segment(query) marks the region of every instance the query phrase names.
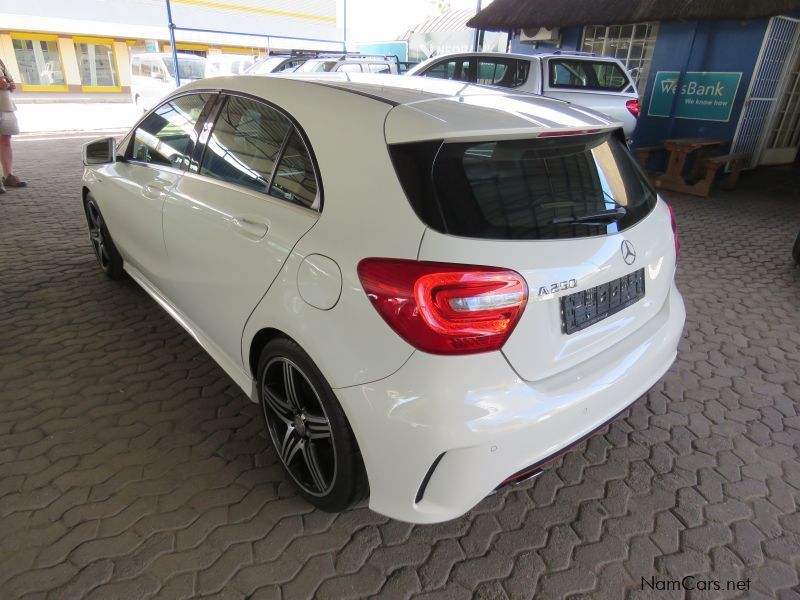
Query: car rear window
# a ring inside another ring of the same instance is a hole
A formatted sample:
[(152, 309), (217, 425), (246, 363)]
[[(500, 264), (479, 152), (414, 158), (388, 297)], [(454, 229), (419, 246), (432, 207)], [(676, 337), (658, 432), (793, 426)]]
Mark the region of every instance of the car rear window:
[[(489, 239), (515, 239), (530, 240), (587, 237), (614, 233), (632, 226), (652, 210), (656, 202), (655, 194), (622, 140), (615, 132), (595, 134), (548, 137), (518, 140), (453, 143), (429, 142), (391, 146), (392, 159), (407, 196), (419, 217), (434, 230), (459, 236)], [(625, 214), (616, 221), (602, 218), (586, 222), (570, 222), (602, 211), (618, 211)]]
[(621, 91), (630, 84), (628, 77), (623, 69), (616, 62), (599, 60), (549, 59), (549, 84), (551, 88), (581, 89), (611, 91)]

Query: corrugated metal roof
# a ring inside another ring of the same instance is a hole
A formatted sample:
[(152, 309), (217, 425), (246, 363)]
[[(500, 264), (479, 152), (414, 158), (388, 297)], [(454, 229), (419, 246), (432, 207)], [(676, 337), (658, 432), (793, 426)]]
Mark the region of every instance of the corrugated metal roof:
[(475, 11), (469, 9), (455, 10), (438, 16), (430, 18), (405, 32), (398, 40), (408, 40), (412, 33), (461, 31), (468, 29), (467, 25), (467, 21), (475, 15)]

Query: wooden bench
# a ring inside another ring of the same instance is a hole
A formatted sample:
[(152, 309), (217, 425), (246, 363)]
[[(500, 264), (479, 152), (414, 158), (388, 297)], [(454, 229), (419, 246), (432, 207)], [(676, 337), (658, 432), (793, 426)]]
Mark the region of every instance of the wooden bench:
[[(699, 158), (692, 170), (690, 177), (681, 185), (671, 184), (668, 189), (684, 193), (708, 198), (720, 168), (729, 163), (731, 164), (731, 171), (720, 183), (720, 187), (727, 190), (734, 189), (741, 171), (745, 163), (746, 156), (742, 154), (726, 154), (728, 155), (704, 157)], [(658, 188), (663, 187), (662, 175), (655, 178), (654, 185)]]
[(706, 170), (706, 175), (705, 179), (712, 183), (720, 167), (730, 163), (730, 172), (721, 180), (719, 185), (724, 189), (729, 190), (734, 189), (738, 181), (739, 176), (746, 162), (746, 155), (742, 154), (728, 154), (726, 155), (709, 157), (704, 159), (704, 166)]
[(646, 164), (650, 156), (656, 152), (661, 151), (665, 151), (665, 148), (662, 146), (652, 146), (648, 147), (639, 147), (635, 149), (636, 156), (640, 166), (642, 170), (646, 172)]

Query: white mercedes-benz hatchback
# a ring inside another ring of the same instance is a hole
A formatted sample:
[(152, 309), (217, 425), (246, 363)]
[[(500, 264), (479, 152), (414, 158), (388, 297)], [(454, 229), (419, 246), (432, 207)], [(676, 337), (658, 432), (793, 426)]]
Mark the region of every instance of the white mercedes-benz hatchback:
[(410, 522), (436, 522), (458, 517), (501, 486), (538, 474), (544, 464), (602, 427), (644, 394), (672, 364), (686, 315), (674, 278), (678, 242), (669, 207), (655, 194), (625, 146), (619, 125), (596, 113), (560, 101), (448, 81), (396, 76), (346, 74), (215, 78), (189, 83), (146, 114), (118, 144), (110, 137), (85, 145), (82, 199), (97, 260), (108, 277), (129, 275), (190, 333), (262, 410), (267, 433), (287, 474), (309, 503), (336, 512), (369, 494), (372, 510)]

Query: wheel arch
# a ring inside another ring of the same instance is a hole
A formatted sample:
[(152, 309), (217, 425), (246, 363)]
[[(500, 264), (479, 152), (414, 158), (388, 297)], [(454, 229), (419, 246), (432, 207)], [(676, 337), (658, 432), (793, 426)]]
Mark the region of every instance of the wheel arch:
[(267, 327), (259, 330), (253, 337), (249, 347), (247, 364), (250, 374), (254, 380), (258, 378), (258, 362), (263, 349), (271, 340), (281, 337), (285, 337), (300, 345), (294, 338), (279, 329), (271, 327)]

